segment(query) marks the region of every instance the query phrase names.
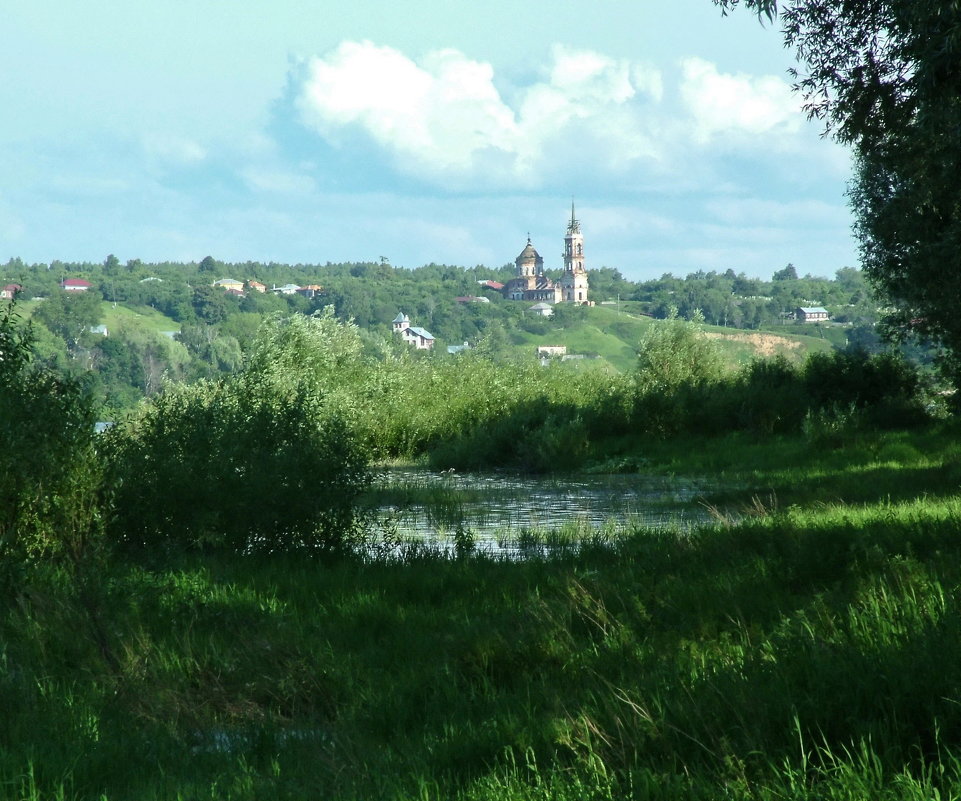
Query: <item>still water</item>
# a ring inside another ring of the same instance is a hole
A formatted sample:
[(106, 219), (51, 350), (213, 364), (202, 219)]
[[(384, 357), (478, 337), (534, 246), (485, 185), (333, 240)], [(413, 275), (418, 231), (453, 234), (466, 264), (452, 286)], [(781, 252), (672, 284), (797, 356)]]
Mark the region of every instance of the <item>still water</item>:
[(713, 483), (677, 477), (636, 474), (579, 474), (556, 476), (534, 476), (505, 473), (440, 473), (408, 468), (393, 468), (384, 471), (377, 484), (377, 513), (392, 522), (398, 534), (443, 541), (459, 530), (468, 531), (480, 542), (502, 542), (531, 533), (577, 527), (586, 528), (603, 527), (686, 528), (711, 520), (707, 509), (697, 501), (717, 486)]

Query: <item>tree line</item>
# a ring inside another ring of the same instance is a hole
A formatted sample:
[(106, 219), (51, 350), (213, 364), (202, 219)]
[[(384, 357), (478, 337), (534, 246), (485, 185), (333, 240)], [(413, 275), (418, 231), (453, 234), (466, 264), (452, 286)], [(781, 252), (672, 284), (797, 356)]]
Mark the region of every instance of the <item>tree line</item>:
[[(390, 322), (400, 310), (435, 336), (440, 346), (468, 342), (493, 355), (510, 347), (512, 331), (542, 334), (578, 319), (578, 311), (559, 306), (553, 321), (526, 315), (527, 304), (504, 300), (499, 293), (481, 286), (483, 280), (506, 281), (513, 273), (513, 265), (490, 268), (430, 264), (411, 270), (380, 263), (300, 265), (249, 262), (225, 264), (208, 257), (196, 263), (145, 263), (135, 259), (123, 264), (111, 255), (102, 263), (25, 264), (14, 258), (0, 269), (0, 282), (21, 284), (20, 299), (44, 299), (34, 305), (35, 347), (40, 359), (65, 374), (90, 374), (107, 417), (158, 391), (164, 380), (190, 381), (238, 372), (263, 320), (273, 314), (311, 314), (332, 306), (338, 319), (355, 321), (370, 353), (391, 351)], [(620, 303), (635, 312), (665, 319), (674, 308), (683, 319), (699, 313), (708, 324), (755, 329), (782, 324), (798, 305), (827, 305), (835, 320), (855, 324), (858, 341), (876, 348), (877, 338), (873, 331), (878, 309), (860, 270), (840, 268), (833, 279), (798, 275), (790, 264), (767, 281), (733, 272), (696, 271), (680, 279), (668, 273), (649, 281), (627, 281), (617, 269), (605, 267), (589, 271), (592, 296), (598, 302)], [(105, 335), (95, 330), (104, 320), (103, 301), (133, 310), (156, 310), (172, 320), (168, 335), (126, 322)], [(212, 283), (226, 277), (263, 283), (268, 291), (248, 290), (234, 297)], [(286, 284), (322, 286), (312, 297), (269, 291)], [(86, 292), (64, 292), (59, 285), (65, 277), (83, 277), (93, 284)]]

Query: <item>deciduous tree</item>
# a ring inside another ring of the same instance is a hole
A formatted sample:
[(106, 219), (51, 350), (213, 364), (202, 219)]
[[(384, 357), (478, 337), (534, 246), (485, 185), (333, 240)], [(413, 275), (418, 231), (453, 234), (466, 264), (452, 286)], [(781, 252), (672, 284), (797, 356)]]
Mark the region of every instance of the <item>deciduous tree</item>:
[(889, 318), (889, 331), (899, 337), (914, 332), (948, 347), (955, 369), (961, 360), (961, 320), (956, 304), (961, 295), (961, 105), (961, 2), (954, 0), (728, 0), (714, 0), (725, 11), (742, 3), (770, 22), (779, 16), (786, 45), (794, 49), (802, 67), (793, 72), (810, 116), (825, 122), (827, 131), (840, 142), (853, 146), (858, 168), (850, 191), (865, 273), (896, 310)]

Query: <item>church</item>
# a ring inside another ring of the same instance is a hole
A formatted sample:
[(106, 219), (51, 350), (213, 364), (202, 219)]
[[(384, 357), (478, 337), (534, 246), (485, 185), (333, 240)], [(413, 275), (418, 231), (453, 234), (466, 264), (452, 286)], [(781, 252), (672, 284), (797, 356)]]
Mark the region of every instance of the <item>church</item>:
[(584, 267), (583, 234), (572, 203), (570, 219), (564, 240), (565, 244), (563, 257), (565, 271), (563, 276), (557, 283), (544, 274), (544, 261), (533, 246), (529, 236), (525, 247), (515, 261), (517, 276), (506, 283), (502, 291), (506, 299), (529, 301), (543, 301), (551, 303), (567, 302), (588, 305), (588, 277)]

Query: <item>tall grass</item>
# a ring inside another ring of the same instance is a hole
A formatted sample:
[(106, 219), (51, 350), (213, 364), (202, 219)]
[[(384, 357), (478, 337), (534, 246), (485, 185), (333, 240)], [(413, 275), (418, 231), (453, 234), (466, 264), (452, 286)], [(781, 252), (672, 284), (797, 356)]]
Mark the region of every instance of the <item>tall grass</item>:
[[(287, 555), (254, 560), (224, 554), (183, 556), (173, 562), (114, 564), (102, 583), (108, 658), (53, 574), (18, 597), (0, 618), (0, 707), (8, 712), (0, 737), (0, 798), (329, 798), (333, 799), (926, 798), (960, 794), (961, 676), (961, 503), (955, 490), (925, 496), (926, 476), (917, 466), (949, 463), (955, 451), (942, 430), (939, 447), (920, 433), (876, 446), (916, 449), (917, 463), (902, 470), (903, 498), (761, 503), (735, 522), (687, 533), (639, 531), (624, 538), (586, 537), (519, 562), (419, 548), (389, 559), (366, 556), (323, 565)], [(872, 462), (862, 443), (831, 467)], [(808, 450), (809, 473), (825, 470)]]
[[(696, 438), (707, 415), (693, 400), (712, 401), (714, 411), (755, 396), (708, 382), (678, 385), (676, 417), (660, 415), (657, 432), (684, 431), (692, 440), (648, 444), (643, 457), (661, 469), (723, 472), (737, 490), (712, 499), (719, 523), (691, 531), (531, 532), (525, 560), (508, 560), (474, 548), (464, 530), (451, 551), (428, 547), (342, 549), (323, 562), (307, 548), (153, 548), (150, 537), (166, 530), (161, 521), (129, 552), (88, 549), (114, 499), (95, 471), (83, 471), (76, 492), (56, 453), (99, 455), (88, 434), (71, 440), (72, 427), (51, 439), (25, 510), (4, 519), (0, 622), (0, 799), (324, 799), (916, 798), (961, 796), (961, 494), (961, 467), (955, 426), (882, 434), (883, 414), (869, 424), (837, 425), (837, 415), (919, 407), (908, 375), (903, 382), (872, 379), (875, 395), (861, 395), (860, 384), (815, 385), (788, 425), (748, 425), (724, 439)], [(266, 346), (250, 378), (266, 385), (231, 385), (256, 412), (303, 396), (313, 409), (342, 411), (345, 441), (369, 443), (379, 413), (397, 449), (465, 454), (487, 439), (534, 466), (587, 457), (598, 430), (643, 420), (644, 397), (591, 377), (591, 392), (529, 376), (521, 400), (502, 406), (515, 387), (491, 364), (432, 374), (454, 403), (447, 421), (367, 382), (354, 336), (326, 316), (311, 323), (278, 323), (270, 335), (286, 348), (282, 364)], [(5, 404), (26, 414), (15, 385), (25, 377), (56, 410), (74, 389), (46, 376), (24, 373), (19, 367), (3, 387)], [(740, 380), (789, 394), (812, 374), (777, 367)], [(300, 465), (296, 435), (279, 451), (253, 427), (267, 464)], [(195, 468), (217, 457), (166, 435), (157, 441)], [(49, 477), (67, 482), (49, 500), (63, 517), (45, 515), (40, 489)], [(837, 361), (832, 370), (898, 377), (887, 367)], [(1, 353), (27, 354), (7, 317)], [(234, 477), (256, 473), (240, 457), (213, 465)], [(358, 393), (395, 400), (373, 410), (350, 406)], [(366, 449), (358, 444), (358, 480), (344, 490), (357, 493), (366, 483)], [(203, 386), (195, 409), (222, 416), (231, 404), (208, 404)], [(237, 422), (218, 429), (217, 443), (228, 442)], [(278, 537), (290, 527), (272, 518)], [(464, 387), (491, 389), (474, 398)]]

